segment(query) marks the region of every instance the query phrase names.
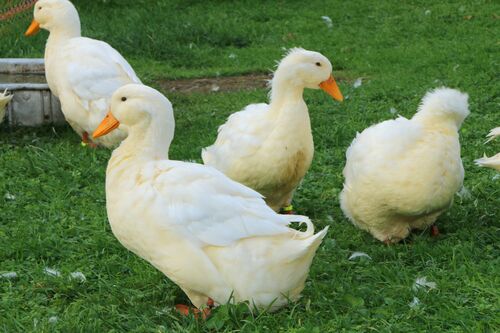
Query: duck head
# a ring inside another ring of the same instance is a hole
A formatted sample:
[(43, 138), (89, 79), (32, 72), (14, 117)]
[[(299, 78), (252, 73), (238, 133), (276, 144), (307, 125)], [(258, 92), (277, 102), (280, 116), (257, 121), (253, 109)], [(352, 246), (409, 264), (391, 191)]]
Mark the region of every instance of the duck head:
[(343, 96), (332, 74), (332, 65), (328, 59), (320, 53), (299, 48), (294, 48), (281, 60), (274, 75), (273, 83), (286, 81), (287, 83), (300, 88), (319, 89), (321, 88), (335, 99), (339, 101), (343, 101)]
[(155, 137), (162, 136), (162, 144), (170, 143), (173, 138), (175, 124), (171, 102), (166, 97), (156, 90), (147, 86), (138, 84), (128, 84), (116, 90), (111, 99), (110, 110), (105, 118), (94, 132), (92, 137), (96, 138), (105, 135), (118, 128), (122, 129), (129, 133), (129, 136), (134, 133), (153, 133)]
[(417, 113), (412, 117), (417, 120), (421, 120), (436, 124), (440, 122), (445, 122), (454, 124), (458, 130), (470, 113), (468, 99), (469, 95), (458, 90), (445, 87), (440, 87), (426, 93), (422, 100)]
[(70, 37), (80, 36), (80, 19), (77, 10), (71, 2), (67, 0), (40, 0), (35, 3), (34, 10), (34, 18), (31, 24), (25, 33), (26, 36), (32, 36), (39, 32), (40, 29), (44, 29), (52, 32), (57, 30), (68, 35)]

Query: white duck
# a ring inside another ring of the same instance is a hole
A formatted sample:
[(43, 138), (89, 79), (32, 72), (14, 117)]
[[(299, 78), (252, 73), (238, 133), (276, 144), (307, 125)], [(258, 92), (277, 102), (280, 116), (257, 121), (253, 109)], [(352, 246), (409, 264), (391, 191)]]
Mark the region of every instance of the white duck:
[(140, 83), (139, 79), (125, 59), (107, 43), (89, 38), (81, 37), (80, 19), (77, 10), (69, 0), (41, 0), (35, 3), (34, 12), (34, 20), (26, 32), (27, 37), (36, 34), (40, 28), (45, 29), (50, 32), (45, 51), (45, 64), (46, 78), (52, 93), (60, 99), (63, 113), (70, 126), (82, 137), (84, 143), (96, 144), (108, 147), (117, 146), (125, 136), (124, 132), (120, 130), (110, 135), (92, 142), (87, 133), (92, 133), (106, 115), (112, 93), (119, 87), (131, 83)]
[(0, 91), (0, 123), (2, 123), (5, 116), (6, 109), (6, 105), (9, 103), (13, 96), (7, 94), (7, 91), (6, 91), (2, 93)]
[[(174, 134), (174, 121), (172, 107), (168, 99), (157, 91), (146, 86), (131, 84), (118, 89), (112, 97), (110, 113), (94, 133), (94, 137), (100, 137), (119, 127), (128, 132), (128, 136), (113, 153), (106, 172), (106, 193), (108, 217), (113, 233), (125, 247), (149, 262), (182, 288), (196, 307), (202, 307), (210, 297), (217, 304), (225, 304), (233, 295), (235, 303), (247, 300), (259, 308), (270, 307), (276, 309), (286, 304), (288, 299), (296, 300), (303, 288), (315, 252), (327, 232), (327, 228), (316, 234), (310, 220), (306, 216), (279, 215), (269, 208), (258, 193), (230, 179), (214, 168), (192, 163), (168, 160), (169, 146)], [(307, 223), (307, 231), (301, 232), (287, 227), (292, 222)]]
[[(460, 147), (458, 131), (462, 123), (469, 113), (468, 104), (468, 95), (449, 88), (439, 88), (426, 94), (416, 114), (411, 119), (401, 118), (386, 121), (370, 127), (357, 136), (346, 153), (347, 161), (344, 170), (345, 183), (341, 196), (341, 207), (345, 215), (358, 227), (368, 231), (376, 238), (387, 243), (397, 242), (407, 237), (411, 229), (423, 229), (433, 224), (440, 215), (451, 206), (455, 194), (461, 187), (465, 176), (460, 155)], [(432, 230), (434, 235), (438, 233), (435, 225)]]
[[(500, 171), (500, 153), (499, 153), (494, 156), (490, 157), (487, 157), (486, 155), (482, 158), (475, 160), (475, 163), (479, 166), (492, 168), (498, 171)], [(489, 139), (485, 142), (487, 143), (500, 136), (500, 127), (498, 127), (492, 130), (491, 130), (488, 136)]]
[(218, 137), (213, 145), (204, 149), (202, 153), (204, 164), (215, 167), (232, 179), (252, 188), (263, 195), (268, 205), (276, 211), (291, 204), (293, 193), (308, 170), (313, 157), (314, 148), (308, 109), (303, 99), (304, 88), (317, 89), (321, 88), (341, 102), (343, 97), (332, 75), (332, 66), (329, 60), (319, 53), (296, 48), (291, 50), (279, 64), (271, 83), (270, 103), (252, 104), (241, 111), (231, 115), (226, 123), (219, 128)]

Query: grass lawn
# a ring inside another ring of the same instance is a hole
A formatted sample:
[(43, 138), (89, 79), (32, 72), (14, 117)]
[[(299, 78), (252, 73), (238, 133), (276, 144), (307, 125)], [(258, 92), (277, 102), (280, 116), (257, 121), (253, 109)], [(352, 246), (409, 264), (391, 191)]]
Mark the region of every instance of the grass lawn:
[[(17, 272), (17, 278), (0, 278), (0, 331), (11, 332), (319, 332), (499, 332), (500, 297), (500, 176), (493, 170), (476, 168), (473, 159), (500, 151), (499, 140), (484, 146), (484, 137), (492, 127), (500, 126), (498, 64), (500, 6), (493, 1), (457, 1), (446, 3), (431, 1), (279, 1), (218, 1), (74, 0), (80, 12), (84, 35), (106, 40), (128, 58), (146, 84), (158, 87), (159, 79), (167, 79), (268, 72), (283, 53), (282, 47), (300, 46), (322, 52), (331, 59), (346, 100), (341, 105), (320, 91), (306, 91), (305, 98), (310, 110), (316, 150), (314, 162), (294, 201), (299, 213), (310, 216), (318, 229), (330, 224), (329, 234), (318, 251), (301, 301), (273, 314), (250, 314), (245, 306), (221, 306), (206, 323), (176, 315), (173, 304), (187, 300), (179, 288), (151, 266), (123, 248), (113, 236), (106, 218), (104, 186), (105, 170), (110, 151), (83, 148), (70, 128), (0, 129), (0, 273)], [(387, 247), (355, 228), (343, 217), (339, 204), (345, 151), (355, 134), (371, 124), (394, 117), (390, 108), (407, 117), (412, 115), (426, 90), (443, 85), (458, 88), (469, 93), (471, 114), (461, 131), (466, 186), (452, 208), (437, 221), (443, 235), (432, 240), (426, 232), (413, 234), (407, 243)], [(176, 135), (170, 153), (172, 159), (201, 161), (200, 150), (214, 141), (217, 128), (229, 115), (248, 104), (266, 100), (267, 90), (202, 94), (166, 93), (176, 109)], [(21, 35), (31, 19), (28, 14), (13, 21), (0, 23), (0, 57), (42, 57), (46, 32), (28, 40)], [(412, 289), (416, 279), (423, 277), (437, 284), (435, 289)], [(347, 259), (356, 251), (366, 252), (371, 258)], [(71, 272), (82, 272), (87, 280), (70, 279)], [(351, 83), (361, 76), (364, 84), (355, 89)], [(330, 29), (320, 16), (330, 16), (333, 25)], [(56, 269), (60, 275), (46, 274), (45, 268)]]

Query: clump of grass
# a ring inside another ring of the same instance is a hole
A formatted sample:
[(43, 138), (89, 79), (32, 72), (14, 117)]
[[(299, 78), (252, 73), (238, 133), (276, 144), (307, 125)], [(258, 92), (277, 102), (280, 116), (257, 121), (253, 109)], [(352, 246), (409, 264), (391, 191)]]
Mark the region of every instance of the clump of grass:
[[(367, 122), (363, 87), (355, 89), (344, 86), (352, 98), (338, 105), (318, 91), (307, 93), (315, 136), (317, 153), (311, 170), (297, 194), (296, 204), (301, 213), (311, 216), (318, 228), (331, 224), (331, 230), (317, 253), (302, 300), (277, 313), (253, 315), (239, 307), (226, 306), (216, 310), (213, 318), (204, 324), (190, 318), (181, 318), (174, 313), (173, 304), (186, 298), (176, 286), (144, 261), (126, 251), (113, 236), (107, 224), (104, 197), (104, 177), (109, 151), (80, 148), (77, 136), (68, 128), (25, 130), (4, 130), (0, 135), (0, 195), (11, 194), (15, 199), (4, 198), (0, 214), (0, 250), (3, 270), (18, 272), (16, 280), (0, 280), (0, 288), (5, 296), (0, 301), (3, 330), (34, 331), (33, 320), (38, 320), (38, 329), (87, 330), (187, 331), (253, 331), (257, 330), (288, 331), (363, 331), (369, 328), (398, 330), (491, 330), (498, 322), (495, 315), (498, 296), (497, 252), (498, 182), (493, 171), (475, 168), (472, 162), (483, 141), (482, 135), (474, 133), (487, 131), (488, 124), (466, 122), (463, 136), (466, 184), (471, 196), (460, 200), (438, 222), (444, 234), (436, 241), (425, 233), (411, 235), (410, 242), (390, 247), (384, 246), (348, 223), (338, 207), (338, 194), (342, 186), (341, 170), (344, 160), (343, 154), (353, 134)], [(171, 152), (172, 159), (200, 161), (200, 149), (214, 141), (217, 126), (234, 110), (266, 97), (266, 91), (260, 91), (204, 95), (170, 95), (176, 111), (177, 133)], [(437, 283), (437, 289), (428, 291), (411, 289), (416, 279), (423, 276)], [(69, 280), (72, 271), (82, 271), (88, 279), (84, 282)], [(372, 259), (347, 260), (355, 251), (366, 252)], [(45, 267), (59, 269), (62, 277), (50, 277), (42, 272)], [(418, 104), (416, 99), (410, 109), (401, 108), (402, 113), (410, 115)], [(409, 307), (416, 296), (420, 302), (417, 307)], [(47, 322), (52, 315), (59, 318), (56, 324)]]

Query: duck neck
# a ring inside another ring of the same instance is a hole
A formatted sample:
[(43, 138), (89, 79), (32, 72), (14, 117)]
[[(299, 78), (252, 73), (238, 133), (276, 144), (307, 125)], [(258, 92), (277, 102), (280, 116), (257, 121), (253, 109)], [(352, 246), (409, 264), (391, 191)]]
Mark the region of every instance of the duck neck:
[(63, 28), (57, 28), (51, 29), (48, 40), (50, 42), (56, 42), (78, 37), (81, 37), (81, 29), (79, 24), (74, 24), (66, 26)]
[(413, 116), (412, 120), (420, 124), (425, 128), (432, 131), (436, 131), (449, 134), (455, 134), (459, 131), (460, 126), (454, 119), (446, 115), (440, 114), (428, 114), (420, 112)]
[(274, 116), (280, 116), (287, 112), (285, 111), (287, 110), (293, 109), (297, 106), (301, 106), (305, 105), (303, 98), (304, 87), (298, 84), (292, 80), (283, 77), (277, 73), (272, 81), (272, 86), (270, 100), (270, 113)]
[(58, 45), (65, 42), (70, 39), (74, 38), (81, 37), (81, 29), (79, 19), (77, 22), (73, 22), (62, 27), (57, 26), (50, 29), (48, 38), (46, 46), (46, 57), (52, 53), (56, 49)]
[(145, 161), (168, 159), (168, 153), (171, 142), (173, 140), (174, 128), (173, 123), (168, 123), (168, 126), (160, 126), (157, 124), (166, 124), (163, 122), (149, 121), (149, 125), (147, 120), (143, 122), (135, 125), (129, 128), (129, 132), (128, 136), (114, 152), (109, 164), (116, 166), (123, 163), (125, 161), (132, 160), (136, 161), (140, 160)]

